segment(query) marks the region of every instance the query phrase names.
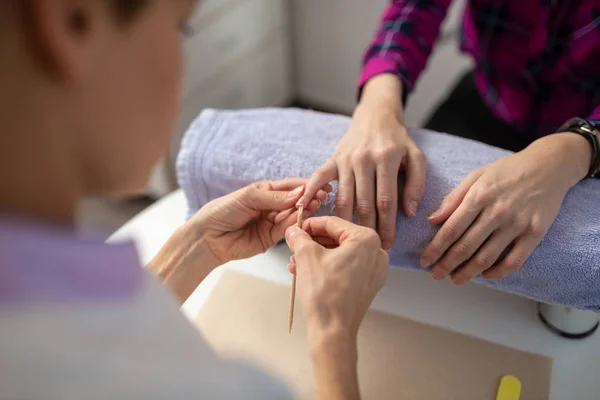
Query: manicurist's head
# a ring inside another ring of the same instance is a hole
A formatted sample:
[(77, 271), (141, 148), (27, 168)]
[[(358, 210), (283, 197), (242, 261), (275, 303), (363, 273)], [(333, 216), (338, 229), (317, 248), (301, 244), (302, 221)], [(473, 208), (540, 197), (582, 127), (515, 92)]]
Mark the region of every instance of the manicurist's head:
[[(39, 208), (39, 214), (60, 204), (66, 217), (75, 199), (90, 194), (117, 194), (134, 193), (144, 188), (151, 169), (168, 146), (178, 114), (182, 73), (182, 29), (196, 5), (196, 0), (1, 0), (0, 5), (0, 159), (1, 210), (6, 211), (27, 212), (29, 208)], [(36, 203), (47, 202), (47, 207)]]

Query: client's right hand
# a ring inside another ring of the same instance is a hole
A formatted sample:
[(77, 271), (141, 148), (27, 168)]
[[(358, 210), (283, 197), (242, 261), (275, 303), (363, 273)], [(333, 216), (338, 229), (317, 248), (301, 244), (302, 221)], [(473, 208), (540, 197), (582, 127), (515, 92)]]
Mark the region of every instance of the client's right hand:
[(359, 327), (375, 296), (385, 283), (389, 258), (386, 252), (382, 250), (379, 237), (374, 230), (358, 226), (336, 217), (309, 218), (304, 224), (302, 229), (295, 227), (287, 228), (286, 239), (294, 254), (290, 271), (297, 274), (297, 293), (308, 324), (309, 336), (319, 340), (323, 332), (347, 338), (353, 343), (356, 339)]

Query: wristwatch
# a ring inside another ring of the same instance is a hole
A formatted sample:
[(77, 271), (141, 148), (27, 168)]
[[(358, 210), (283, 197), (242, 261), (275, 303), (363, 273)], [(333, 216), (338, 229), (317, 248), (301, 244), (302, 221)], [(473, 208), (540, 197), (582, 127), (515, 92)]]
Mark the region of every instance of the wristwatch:
[(558, 132), (570, 132), (578, 134), (586, 138), (592, 147), (592, 161), (591, 166), (586, 178), (600, 178), (600, 123), (593, 121), (588, 121), (579, 117), (575, 117), (567, 121), (559, 128)]

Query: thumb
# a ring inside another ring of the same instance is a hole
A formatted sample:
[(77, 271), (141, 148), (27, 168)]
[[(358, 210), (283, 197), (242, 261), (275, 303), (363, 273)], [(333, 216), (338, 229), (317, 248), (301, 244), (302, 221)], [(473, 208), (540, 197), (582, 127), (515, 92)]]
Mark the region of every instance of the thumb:
[(286, 231), (285, 237), (288, 245), (294, 254), (301, 252), (305, 249), (309, 247), (321, 247), (318, 243), (314, 242), (311, 236), (307, 232), (302, 229), (295, 226), (290, 226)]
[(266, 186), (256, 186), (252, 185), (244, 193), (244, 199), (251, 208), (257, 211), (283, 211), (294, 207), (298, 199), (304, 191), (304, 186), (298, 187), (291, 191), (275, 191)]

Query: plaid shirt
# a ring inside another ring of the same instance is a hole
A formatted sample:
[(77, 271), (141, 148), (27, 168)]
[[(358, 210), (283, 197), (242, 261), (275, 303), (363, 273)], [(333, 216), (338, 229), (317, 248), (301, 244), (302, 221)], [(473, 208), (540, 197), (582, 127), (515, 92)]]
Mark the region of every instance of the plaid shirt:
[[(497, 117), (516, 128), (535, 136), (552, 133), (569, 118), (577, 116), (591, 120), (600, 120), (600, 0), (470, 0), (465, 10), (461, 35), (461, 49), (472, 56), (475, 62), (475, 75), (476, 85), (483, 100)], [(402, 79), (406, 94), (412, 90), (419, 75), (425, 67), (451, 0), (394, 0), (386, 9), (376, 36), (364, 56), (363, 68), (359, 83), (360, 87), (373, 76), (385, 72), (395, 73)]]

